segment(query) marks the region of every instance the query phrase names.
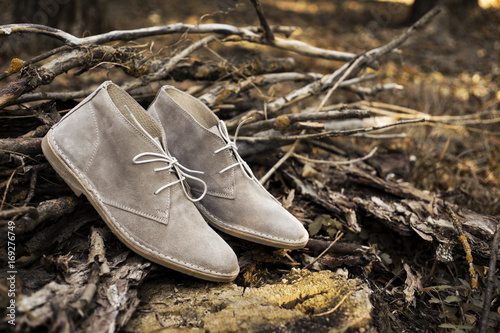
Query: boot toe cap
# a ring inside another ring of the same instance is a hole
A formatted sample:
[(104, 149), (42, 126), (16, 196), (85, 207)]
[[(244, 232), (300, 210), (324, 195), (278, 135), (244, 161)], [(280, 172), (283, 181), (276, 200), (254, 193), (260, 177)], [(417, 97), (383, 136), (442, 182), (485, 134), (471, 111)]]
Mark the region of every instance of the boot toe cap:
[(161, 265), (192, 276), (206, 280), (220, 282), (233, 281), (239, 273), (239, 267), (236, 255), (220, 236), (205, 223), (200, 215), (199, 219), (191, 220), (170, 218), (168, 223), (164, 223), (125, 212), (109, 206), (114, 226), (114, 233), (130, 248), (142, 256)]

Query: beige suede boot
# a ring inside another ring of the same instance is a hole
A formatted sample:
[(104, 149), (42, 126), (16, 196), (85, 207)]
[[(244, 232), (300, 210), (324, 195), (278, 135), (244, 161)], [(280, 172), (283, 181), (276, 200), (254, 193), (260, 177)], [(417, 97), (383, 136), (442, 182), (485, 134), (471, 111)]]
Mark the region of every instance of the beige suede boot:
[[(185, 167), (205, 172), (199, 176), (208, 186), (206, 194), (196, 205), (209, 223), (228, 234), (262, 244), (282, 248), (301, 248), (308, 242), (308, 233), (298, 220), (280, 205), (278, 201), (267, 192), (254, 176), (251, 170), (238, 154), (236, 145), (230, 138), (224, 123), (205, 105), (197, 99), (171, 86), (164, 86), (158, 93), (154, 101), (148, 109), (148, 113), (156, 119), (164, 130), (168, 148)], [(199, 194), (205, 189), (198, 183), (188, 180), (192, 191)]]
[[(77, 195), (84, 194), (116, 236), (133, 251), (154, 262), (167, 267), (199, 278), (214, 281), (232, 281), (239, 271), (236, 255), (220, 236), (209, 227), (193, 203), (203, 197), (205, 185), (196, 172), (183, 167), (166, 149), (162, 130), (138, 103), (123, 90), (110, 82), (106, 82), (72, 110), (57, 124), (52, 128), (43, 140), (42, 147), (47, 160)], [(186, 186), (185, 178), (198, 184), (201, 190), (194, 198)]]

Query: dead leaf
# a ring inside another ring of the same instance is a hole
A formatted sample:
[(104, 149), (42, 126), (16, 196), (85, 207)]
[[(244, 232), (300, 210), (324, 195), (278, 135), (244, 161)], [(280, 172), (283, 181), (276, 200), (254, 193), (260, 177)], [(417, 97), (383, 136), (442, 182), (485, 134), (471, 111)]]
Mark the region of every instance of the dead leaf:
[(306, 178), (315, 177), (319, 172), (315, 169), (314, 169), (310, 163), (306, 163), (303, 168), (302, 175), (302, 177)]
[(291, 189), (286, 198), (283, 198), (283, 206), (285, 209), (289, 209), (292, 205), (295, 195), (295, 189)]
[(408, 264), (404, 263), (404, 268), (406, 272), (407, 276), (405, 283), (405, 288), (403, 291), (405, 296), (405, 300), (407, 304), (411, 304), (415, 305), (415, 292), (421, 292), (423, 289), (421, 274), (417, 272), (412, 270), (412, 269)]

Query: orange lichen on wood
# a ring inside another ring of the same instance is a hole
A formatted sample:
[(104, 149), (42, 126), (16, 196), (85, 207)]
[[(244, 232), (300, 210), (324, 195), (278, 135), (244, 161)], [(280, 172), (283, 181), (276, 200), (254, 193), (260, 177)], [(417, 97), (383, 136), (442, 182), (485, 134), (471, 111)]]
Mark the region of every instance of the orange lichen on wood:
[(280, 115), (282, 116), (278, 116), (274, 122), (274, 128), (280, 131), (285, 131), (289, 129), (291, 124), (290, 118), (285, 115)]
[(8, 73), (10, 74), (19, 72), (24, 66), (24, 61), (18, 58), (13, 58), (9, 67)]
[(458, 220), (455, 214), (449, 205), (444, 201), (444, 209), (449, 215), (451, 219), (458, 234), (459, 234), (458, 238), (464, 250), (465, 254), (465, 258), (469, 266), (469, 274), (471, 278), (471, 285), (473, 291), (477, 290), (478, 286), (477, 274), (474, 268), (473, 262), (473, 258), (470, 245), (463, 231), (461, 223)]

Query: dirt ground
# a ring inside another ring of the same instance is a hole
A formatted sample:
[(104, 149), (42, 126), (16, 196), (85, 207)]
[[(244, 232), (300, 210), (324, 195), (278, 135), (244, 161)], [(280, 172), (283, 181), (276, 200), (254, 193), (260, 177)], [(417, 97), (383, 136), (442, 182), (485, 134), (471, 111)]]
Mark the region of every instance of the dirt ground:
[[(378, 65), (379, 82), (401, 84), (405, 89), (383, 92), (367, 99), (420, 111), (436, 116), (448, 117), (463, 116), (465, 121), (451, 125), (429, 122), (424, 125), (405, 127), (406, 138), (379, 140), (367, 138), (338, 138), (337, 143), (341, 147), (367, 153), (376, 145), (380, 146), (378, 161), (384, 175), (391, 174), (402, 182), (433, 193), (448, 201), (480, 213), (500, 218), (500, 123), (487, 121), (499, 117), (500, 89), (500, 9), (482, 9), (460, 18), (444, 11), (430, 24), (403, 45), (401, 49), (384, 57)], [(373, 321), (378, 332), (477, 332), (485, 286), (476, 294), (470, 293), (466, 263), (461, 255), (456, 255), (452, 262), (444, 263), (435, 259), (435, 248), (415, 237), (402, 237), (375, 223), (366, 223), (360, 234), (346, 232), (345, 239), (372, 248), (383, 258), (383, 266), (348, 267), (348, 277), (361, 280), (378, 293), (370, 299), (374, 307)], [(311, 1), (271, 0), (261, 2), (271, 25), (298, 26), (292, 37), (322, 48), (357, 53), (385, 44), (403, 32), (408, 25), (409, 6), (399, 3), (372, 1)], [(174, 1), (148, 0), (128, 2), (113, 0), (107, 2), (107, 29), (130, 29), (181, 22), (190, 23), (226, 23), (240, 26), (257, 25), (258, 21), (249, 1), (218, 0), (210, 1)], [(295, 71), (329, 74), (340, 66), (340, 62), (311, 58), (259, 46), (252, 49), (239, 49), (237, 45), (214, 47), (220, 57), (235, 65), (261, 54), (278, 57), (292, 57), (296, 65)], [(236, 282), (236, 286), (260, 288), (267, 283), (275, 283), (290, 272), (291, 266), (278, 262), (257, 260), (254, 264), (247, 264)], [(125, 74), (111, 70), (95, 72), (75, 78), (58, 78), (54, 84), (72, 91), (84, 82), (90, 84), (110, 77), (119, 83), (129, 79)], [(329, 214), (322, 208), (311, 204), (298, 194), (294, 202), (293, 212), (310, 222)], [(158, 55), (167, 55), (183, 46), (184, 36), (154, 38), (154, 44), (148, 44), (152, 52)], [(424, 287), (411, 304), (407, 304), (404, 293), (411, 273), (425, 281)], [(500, 283), (497, 275), (492, 310), (493, 326), (489, 332), (497, 332), (500, 326)], [(147, 303), (151, 296), (146, 294), (153, 284), (149, 283), (138, 292), (143, 306), (133, 319), (137, 323), (141, 315), (149, 310)], [(351, 103), (360, 99), (356, 93), (343, 92), (333, 96), (329, 103)], [(306, 332), (308, 326), (320, 325), (321, 331), (328, 331), (328, 325), (311, 319), (289, 329)], [(270, 183), (270, 191), (277, 195), (286, 195), (278, 178)], [(331, 240), (327, 223), (316, 232), (321, 239)], [(287, 90), (287, 86), (279, 86), (265, 92), (268, 96)], [(239, 255), (247, 256), (252, 250), (245, 244), (237, 249)], [(337, 264), (325, 263), (316, 270), (334, 270)], [(483, 282), (486, 262), (476, 264)], [(335, 178), (335, 170), (325, 168), (326, 177)], [(298, 262), (304, 262), (303, 254), (290, 254)], [(388, 158), (394, 158), (399, 165), (387, 165)], [(174, 275), (172, 285), (181, 283), (181, 278)], [(4, 59), (13, 58), (12, 53), (1, 53)], [(466, 118), (473, 114), (482, 114), (482, 118)], [(185, 89), (192, 83), (177, 83)], [(162, 272), (154, 271), (153, 277), (158, 278)], [(145, 39), (133, 43), (151, 43)]]

